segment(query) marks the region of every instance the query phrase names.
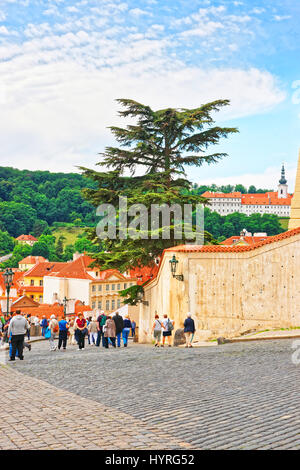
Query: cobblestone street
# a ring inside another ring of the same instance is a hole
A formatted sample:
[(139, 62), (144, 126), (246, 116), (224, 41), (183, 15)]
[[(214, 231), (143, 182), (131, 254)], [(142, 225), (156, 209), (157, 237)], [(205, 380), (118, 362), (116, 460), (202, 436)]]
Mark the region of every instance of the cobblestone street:
[(26, 352), (25, 360), (0, 368), (0, 379), (2, 394), (5, 405), (0, 412), (1, 423), (0, 446), (5, 449), (49, 448), (156, 449), (300, 449), (300, 367), (292, 364), (292, 340), (281, 340), (231, 344), (189, 350), (174, 348), (155, 349), (149, 346), (131, 344), (127, 349), (107, 350), (90, 346), (82, 352), (71, 346), (66, 352), (58, 351), (50, 353), (48, 344), (44, 342), (34, 344), (31, 352)]

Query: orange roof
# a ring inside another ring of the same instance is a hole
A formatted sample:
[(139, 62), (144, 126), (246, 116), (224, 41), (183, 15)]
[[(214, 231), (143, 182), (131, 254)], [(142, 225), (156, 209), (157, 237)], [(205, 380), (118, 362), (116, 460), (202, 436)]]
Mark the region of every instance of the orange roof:
[(43, 277), (52, 273), (56, 273), (57, 272), (68, 264), (69, 263), (57, 262), (41, 262), (37, 264), (36, 264), (29, 270), (24, 274), (24, 277)]
[[(62, 318), (64, 313), (64, 306), (57, 302), (53, 304), (40, 304), (36, 307), (30, 306), (32, 307), (22, 307), (21, 309), (23, 313), (32, 315), (41, 318), (45, 315), (49, 319), (52, 314), (59, 318)], [(83, 305), (79, 300), (75, 304), (75, 314), (81, 313), (93, 310), (89, 305)], [(21, 307), (15, 306), (17, 307), (11, 306), (11, 312), (20, 308)]]
[(242, 204), (253, 205), (285, 205), (289, 206), (291, 205), (292, 195), (289, 194), (287, 198), (278, 198), (278, 193), (276, 192), (267, 192), (269, 193), (255, 194), (243, 194), (242, 197)]
[(270, 236), (266, 239), (257, 243), (248, 246), (236, 245), (227, 246), (225, 245), (180, 245), (166, 249), (164, 251), (171, 252), (183, 252), (187, 253), (198, 252), (239, 252), (250, 251), (258, 248), (265, 245), (289, 238), (296, 235), (300, 234), (300, 227), (274, 236)]
[(25, 235), (24, 234), (20, 235), (20, 236), (16, 238), (16, 240), (25, 241), (38, 241), (37, 238), (36, 238), (30, 234), (29, 235)]
[(223, 245), (234, 245), (234, 244), (244, 240), (247, 243), (245, 244), (251, 245), (259, 242), (264, 240), (268, 238), (267, 236), (233, 236), (229, 238), (220, 243)]
[(44, 257), (40, 256), (27, 256), (18, 263), (21, 264), (36, 264), (42, 262), (47, 262), (47, 261)]
[(43, 286), (23, 286), (22, 289), (23, 291), (28, 292), (39, 292), (43, 293)]
[[(86, 279), (91, 280), (95, 280), (95, 278), (88, 274), (88, 266), (95, 260), (84, 254), (74, 261), (68, 263), (64, 263), (64, 266), (56, 272), (54, 272), (47, 274), (54, 277), (67, 278)], [(90, 268), (91, 272), (94, 269)]]
[(137, 279), (137, 284), (140, 285), (149, 280), (155, 277), (156, 277), (158, 270), (158, 264), (157, 266), (156, 264), (152, 266), (136, 267), (130, 270), (130, 276)]
[[(13, 283), (11, 287), (16, 289), (19, 290), (21, 289), (20, 281), (23, 280), (24, 274), (23, 272), (19, 271), (14, 271)], [(3, 272), (0, 272), (0, 286), (4, 292), (6, 291), (6, 287), (5, 286)]]
[(129, 278), (127, 278), (121, 273), (118, 270), (114, 269), (106, 269), (108, 270), (99, 271), (99, 275), (95, 278), (93, 278), (93, 280), (98, 281), (103, 281), (109, 279), (112, 275), (116, 275), (118, 277), (122, 280), (126, 280)]
[(241, 192), (225, 193), (211, 192), (207, 191), (201, 195), (203, 196), (201, 197), (212, 198), (241, 198), (242, 194)]

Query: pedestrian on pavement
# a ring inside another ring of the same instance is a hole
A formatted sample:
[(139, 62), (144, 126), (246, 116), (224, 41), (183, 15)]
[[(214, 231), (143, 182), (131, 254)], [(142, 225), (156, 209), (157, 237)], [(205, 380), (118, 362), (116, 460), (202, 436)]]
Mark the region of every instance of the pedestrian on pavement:
[(131, 327), (132, 329), (132, 324), (130, 320), (129, 315), (126, 315), (124, 320), (123, 323), (123, 329), (122, 333), (123, 343), (124, 347), (127, 347), (128, 343), (128, 339), (130, 331)]
[(89, 334), (90, 344), (96, 346), (97, 342), (98, 332), (98, 323), (96, 319), (95, 318), (91, 318), (91, 320), (88, 326), (88, 330)]
[(117, 311), (113, 318), (114, 323), (115, 321), (116, 330), (117, 344), (118, 347), (122, 346), (121, 345), (121, 334), (123, 330), (124, 326), (124, 323), (123, 318), (119, 313)]
[(169, 319), (167, 314), (164, 314), (164, 317), (163, 322), (162, 320), (164, 330), (163, 331), (163, 341), (162, 348), (163, 346), (164, 348), (166, 336), (168, 339), (168, 346), (171, 347), (172, 335), (172, 331), (174, 328), (174, 321), (172, 321)]
[(27, 318), (26, 316), (29, 326), (29, 328), (28, 328), (26, 333), (27, 335), (28, 340), (30, 340), (30, 335), (31, 319), (31, 315), (29, 314), (27, 314)]
[(42, 329), (42, 336), (45, 336), (45, 333), (48, 326), (48, 322), (46, 316), (47, 315), (44, 315), (41, 320), (40, 325)]
[(15, 316), (11, 320), (9, 324), (8, 331), (8, 338), (11, 334), (11, 341), (12, 347), (10, 361), (15, 361), (16, 353), (18, 350), (18, 356), (20, 360), (24, 359), (23, 353), (24, 343), (24, 337), (28, 327), (27, 319), (22, 316), (20, 310), (17, 310)]
[(131, 323), (132, 327), (131, 325), (132, 337), (136, 336), (135, 335), (136, 325), (136, 323), (137, 322), (133, 321)]
[(104, 311), (101, 311), (101, 312), (97, 319), (97, 330), (98, 328), (97, 337), (96, 346), (100, 347), (101, 337), (102, 339), (102, 345), (104, 348), (105, 344), (104, 337), (104, 333), (103, 329), (106, 323), (107, 317)]
[(155, 347), (159, 347), (160, 345), (162, 328), (163, 328), (161, 321), (159, 320), (159, 316), (157, 313), (155, 316), (155, 320), (153, 324), (152, 330), (155, 342)]
[(76, 327), (78, 342), (78, 350), (84, 350), (85, 346), (85, 338), (87, 322), (82, 313), (79, 313), (77, 318), (76, 321)]
[(69, 322), (64, 318), (58, 322), (59, 330), (58, 349), (59, 351), (61, 348), (61, 346), (63, 346), (63, 350), (66, 350), (68, 334)]
[(75, 335), (75, 330), (74, 319), (71, 319), (69, 322), (69, 341), (71, 345), (75, 345), (76, 344)]
[(104, 326), (104, 344), (106, 349), (110, 348), (109, 347), (109, 338), (111, 342), (111, 343), (114, 348), (116, 348), (116, 326), (115, 322), (110, 315), (109, 317), (108, 315), (106, 322)]
[(49, 341), (50, 345), (50, 349), (51, 351), (55, 351), (57, 348), (54, 342), (56, 333), (59, 332), (59, 325), (55, 315), (53, 313), (50, 318), (49, 326), (48, 327), (50, 331)]
[(189, 311), (187, 314), (187, 317), (184, 322), (184, 333), (186, 340), (186, 348), (192, 348), (192, 339), (194, 335), (195, 331), (195, 325), (194, 321), (191, 317), (191, 313)]

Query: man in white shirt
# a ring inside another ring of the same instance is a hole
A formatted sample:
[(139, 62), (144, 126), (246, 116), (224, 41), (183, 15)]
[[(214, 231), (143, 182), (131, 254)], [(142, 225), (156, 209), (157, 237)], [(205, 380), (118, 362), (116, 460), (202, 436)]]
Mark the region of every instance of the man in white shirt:
[(15, 316), (14, 315), (9, 324), (8, 333), (8, 338), (11, 335), (12, 352), (11, 353), (10, 361), (15, 361), (16, 352), (18, 351), (18, 356), (20, 360), (23, 360), (24, 337), (29, 326), (27, 319), (21, 315), (21, 311), (17, 309)]

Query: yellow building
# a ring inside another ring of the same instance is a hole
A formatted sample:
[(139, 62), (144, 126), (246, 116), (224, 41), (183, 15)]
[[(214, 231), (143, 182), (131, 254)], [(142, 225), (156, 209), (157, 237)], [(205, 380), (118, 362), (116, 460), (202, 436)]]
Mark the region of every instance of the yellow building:
[(40, 303), (43, 303), (44, 281), (44, 276), (46, 276), (53, 272), (57, 271), (63, 266), (67, 263), (45, 262), (39, 262), (30, 269), (24, 274), (24, 283), (23, 290), (25, 295)]
[(21, 260), (18, 264), (21, 271), (26, 271), (32, 268), (37, 264), (43, 262), (47, 262), (48, 260), (41, 256), (27, 256), (27, 257)]
[(119, 291), (123, 290), (136, 284), (136, 279), (126, 277), (116, 270), (106, 270), (106, 271), (95, 272), (96, 278), (90, 283), (90, 304), (93, 310), (97, 309), (106, 311), (104, 313), (111, 313), (123, 306), (123, 298), (119, 295)]

